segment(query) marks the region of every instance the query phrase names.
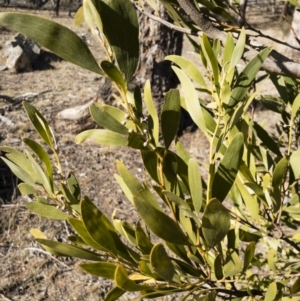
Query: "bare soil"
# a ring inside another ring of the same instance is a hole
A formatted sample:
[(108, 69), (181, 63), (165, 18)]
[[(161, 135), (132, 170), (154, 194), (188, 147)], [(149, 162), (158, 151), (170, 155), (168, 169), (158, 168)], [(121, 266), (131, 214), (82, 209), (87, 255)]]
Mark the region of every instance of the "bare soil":
[[(115, 208), (119, 217), (130, 218), (134, 215), (133, 210), (113, 177), (116, 172), (115, 161), (120, 160), (139, 178), (143, 178), (143, 169), (137, 152), (127, 149), (115, 149), (111, 147), (101, 147), (86, 143), (79, 145), (75, 145), (74, 140), (76, 134), (93, 125), (91, 119), (77, 120), (64, 120), (57, 118), (57, 114), (64, 109), (87, 103), (96, 98), (98, 90), (102, 82), (99, 76), (49, 55), (47, 68), (26, 73), (17, 74), (10, 71), (1, 71), (0, 76), (0, 108), (1, 114), (10, 120), (11, 124), (0, 122), (0, 144), (24, 149), (22, 138), (29, 137), (33, 138), (37, 137), (20, 103), (13, 102), (14, 97), (30, 92), (39, 93), (39, 95), (28, 100), (38, 109), (42, 112), (53, 128), (61, 151), (65, 172), (74, 171), (79, 179), (83, 193), (89, 196), (101, 210), (110, 217)], [(44, 252), (29, 233), (30, 228), (38, 228), (45, 232), (48, 238), (65, 241), (70, 230), (64, 223), (51, 221), (37, 216), (29, 212), (23, 205), (29, 199), (17, 195), (16, 181), (2, 165), (0, 171), (0, 188), (2, 200), (0, 198), (0, 300), (26, 301), (31, 300), (59, 300), (63, 301), (72, 300), (101, 300), (111, 286), (110, 282), (89, 275), (81, 271), (76, 265), (76, 260), (68, 258), (56, 258)], [(187, 133), (181, 138), (188, 151), (202, 163), (206, 157), (208, 150), (206, 142), (199, 131)], [(60, 17), (54, 20), (67, 26), (88, 39), (94, 54), (100, 60), (103, 56), (96, 42), (85, 27), (74, 28), (72, 19), (68, 17), (66, 13), (61, 13)], [(0, 33), (0, 45), (11, 39), (16, 33), (3, 29)], [(191, 56), (191, 48), (185, 43), (183, 55)], [(51, 18), (50, 12), (37, 12), (39, 13)], [(121, 300), (131, 299), (130, 296)], [(265, 117), (260, 115), (260, 119)]]

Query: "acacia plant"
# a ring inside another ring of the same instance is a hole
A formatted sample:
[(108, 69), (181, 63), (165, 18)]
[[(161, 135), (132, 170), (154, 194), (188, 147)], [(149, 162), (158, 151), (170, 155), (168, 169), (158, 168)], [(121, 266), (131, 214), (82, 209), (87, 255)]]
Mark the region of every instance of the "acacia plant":
[[(0, 23), (21, 32), (70, 62), (109, 78), (117, 90), (118, 108), (97, 102), (90, 106), (91, 117), (103, 128), (87, 130), (77, 135), (76, 142), (81, 144), (88, 138), (98, 144), (132, 148), (139, 151), (150, 182), (142, 182), (135, 178), (122, 162), (116, 161), (118, 172), (115, 178), (141, 219), (134, 224), (105, 216), (88, 197), (82, 195), (75, 173), (65, 174), (53, 132), (42, 114), (26, 101), (24, 107), (32, 124), (44, 143), (23, 139), (29, 149), (22, 152), (8, 146), (0, 148), (6, 154), (2, 158), (20, 180), (19, 188), (22, 194), (33, 196), (34, 200), (25, 204), (34, 213), (53, 219), (64, 220), (71, 226), (76, 234), (68, 237), (68, 244), (49, 239), (40, 230), (32, 229), (31, 233), (46, 251), (57, 256), (70, 256), (85, 260), (78, 265), (87, 272), (114, 281), (114, 286), (104, 300), (117, 300), (128, 291), (139, 292), (140, 298), (155, 298), (180, 293), (181, 300), (215, 300), (219, 298), (234, 300), (299, 300), (300, 284), (299, 242), (300, 200), (298, 191), (300, 174), (298, 142), (300, 98), (297, 81), (287, 77), (270, 75), (280, 96), (270, 101), (258, 93), (268, 75), (262, 75), (256, 89), (252, 91), (252, 83), (272, 50), (268, 48), (261, 50), (238, 72), (237, 65), (245, 54), (246, 33), (244, 29), (238, 30), (238, 40), (229, 32), (223, 42), (218, 39), (211, 40), (203, 33), (197, 45), (199, 56), (206, 73), (202, 74), (196, 66), (184, 57), (170, 55), (165, 59), (174, 63), (173, 68), (181, 83), (182, 93), (175, 89), (166, 92), (162, 111), (159, 117), (151, 96), (150, 83), (146, 82), (142, 92), (137, 86), (132, 92), (127, 88), (137, 68), (139, 57), (138, 22), (134, 5), (128, 0), (85, 0), (75, 19), (77, 23), (85, 22), (98, 37), (107, 54), (107, 59), (98, 63), (82, 40), (70, 30), (49, 20), (35, 16), (17, 13), (0, 13)], [(209, 142), (209, 154), (206, 162), (198, 162), (191, 157), (177, 137), (181, 108), (186, 109)], [(250, 117), (249, 107), (256, 98), (271, 112), (282, 115), (282, 125), (278, 128), (281, 132), (274, 137)], [(207, 94), (208, 102), (199, 98), (199, 90)], [(207, 168), (207, 176), (200, 173), (199, 164)]]

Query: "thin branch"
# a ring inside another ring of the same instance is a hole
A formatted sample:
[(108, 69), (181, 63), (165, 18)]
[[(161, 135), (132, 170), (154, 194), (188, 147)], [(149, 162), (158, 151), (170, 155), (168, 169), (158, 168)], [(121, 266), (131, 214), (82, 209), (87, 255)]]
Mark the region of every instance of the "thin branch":
[(71, 268), (67, 265), (62, 262), (53, 256), (48, 252), (42, 249), (31, 247), (27, 247), (29, 248), (23, 248), (26, 250), (38, 252), (45, 254), (52, 258), (52, 259), (56, 261), (64, 267), (68, 269), (68, 270), (72, 270), (72, 268)]
[(165, 20), (146, 11), (141, 7), (135, 3), (132, 4), (135, 6), (136, 10), (153, 20), (158, 22), (173, 30), (186, 34), (198, 37), (202, 35), (202, 32), (189, 29), (178, 26), (175, 25)]
[[(289, 58), (285, 56), (274, 50), (273, 50), (268, 58), (263, 63), (262, 67), (266, 72), (274, 74), (287, 76), (300, 79), (300, 64), (293, 61)], [(214, 39), (218, 38), (222, 44), (225, 44), (226, 38), (226, 34), (222, 31), (213, 26), (212, 22), (203, 15), (194, 5), (190, 0), (177, 0), (177, 1), (185, 12), (194, 22), (210, 39)], [(260, 53), (256, 50), (257, 46), (250, 45), (245, 47), (244, 59), (250, 61)], [(259, 45), (258, 49), (264, 47), (264, 45)]]

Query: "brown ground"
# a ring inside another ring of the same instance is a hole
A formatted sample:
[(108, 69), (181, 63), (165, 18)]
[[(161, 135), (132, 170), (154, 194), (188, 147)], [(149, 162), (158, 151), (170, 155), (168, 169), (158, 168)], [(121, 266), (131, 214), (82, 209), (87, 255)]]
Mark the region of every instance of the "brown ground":
[[(27, 119), (21, 105), (13, 106), (9, 99), (28, 92), (42, 93), (38, 96), (30, 99), (31, 103), (42, 112), (55, 131), (62, 155), (65, 171), (75, 171), (80, 181), (83, 192), (89, 196), (104, 212), (110, 216), (114, 209), (118, 208), (119, 215), (132, 216), (132, 210), (113, 177), (116, 171), (115, 164), (116, 159), (123, 161), (130, 170), (139, 177), (143, 175), (139, 158), (136, 152), (126, 149), (119, 150), (109, 147), (94, 146), (90, 144), (75, 145), (73, 141), (76, 133), (92, 123), (88, 120), (83, 123), (60, 120), (55, 116), (63, 109), (86, 103), (95, 98), (101, 81), (98, 75), (89, 72), (62, 61), (51, 61), (52, 68), (45, 70), (16, 74), (9, 71), (0, 72), (0, 106), (1, 114), (13, 121), (12, 125), (0, 123), (0, 145), (9, 145), (22, 149), (24, 146), (20, 140), (25, 137), (35, 137), (35, 133)], [(31, 228), (40, 228), (51, 238), (59, 240), (65, 240), (69, 230), (63, 223), (50, 221), (36, 216), (27, 211), (24, 205), (25, 197), (14, 197), (0, 201), (0, 301), (13, 300), (17, 301), (28, 300), (59, 300), (63, 301), (72, 300), (100, 300), (106, 293), (110, 286), (109, 282), (83, 273), (76, 265), (74, 260), (68, 259), (55, 258), (45, 253), (29, 234)], [(190, 153), (202, 162), (206, 155), (207, 148), (205, 142), (197, 130), (195, 133), (187, 133), (182, 139)], [(92, 44), (91, 49), (99, 60), (102, 54), (98, 49), (96, 43), (84, 27), (76, 28), (72, 25), (73, 20), (62, 13), (60, 17), (55, 20), (74, 29), (79, 34), (86, 34)], [(0, 45), (13, 37), (14, 33), (9, 31), (1, 31), (0, 36)], [(0, 167), (0, 175), (3, 179), (7, 174), (4, 169)], [(0, 190), (4, 191), (9, 185), (4, 184), (2, 179)], [(190, 55), (189, 48), (185, 45), (184, 54)], [(50, 12), (44, 13), (48, 18)], [(4, 100), (3, 95), (9, 97)]]

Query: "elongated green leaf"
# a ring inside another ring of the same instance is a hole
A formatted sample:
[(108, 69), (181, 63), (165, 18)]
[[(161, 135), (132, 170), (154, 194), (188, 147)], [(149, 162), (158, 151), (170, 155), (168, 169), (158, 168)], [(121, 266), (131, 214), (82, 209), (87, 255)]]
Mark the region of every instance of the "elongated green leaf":
[(114, 280), (114, 276), (117, 265), (109, 262), (99, 262), (95, 263), (85, 263), (79, 264), (79, 267), (90, 274), (108, 279)]
[(47, 247), (47, 251), (55, 255), (57, 254), (57, 252), (65, 256), (75, 257), (88, 260), (96, 261), (100, 261), (102, 259), (97, 254), (85, 249), (81, 248), (77, 246), (69, 245), (65, 243), (62, 243), (45, 239), (36, 239), (41, 245)]
[[(118, 161), (117, 162), (117, 168), (124, 182), (124, 183), (128, 188), (130, 190), (131, 194), (125, 194), (130, 197), (135, 195), (137, 196), (138, 195), (144, 198), (154, 207), (158, 210), (162, 210), (159, 205), (156, 199), (152, 194), (149, 189), (141, 184), (128, 170), (123, 164), (122, 162)], [(126, 186), (125, 188), (125, 193), (126, 191)], [(122, 185), (123, 189), (124, 185)]]
[(238, 63), (240, 60), (244, 52), (245, 45), (246, 39), (246, 35), (245, 30), (246, 29), (242, 28), (237, 42), (233, 52), (232, 54), (232, 58), (230, 61), (230, 65), (229, 69), (235, 68)]
[(32, 186), (25, 183), (20, 183), (18, 186), (19, 189), (22, 195), (29, 195), (31, 194), (36, 196), (38, 193), (37, 189)]
[(175, 270), (171, 260), (168, 255), (164, 247), (161, 243), (157, 243), (152, 249), (150, 256), (150, 261), (153, 268), (156, 273), (164, 279), (169, 282), (171, 282), (175, 273)]
[(219, 72), (218, 61), (213, 50), (212, 49), (211, 45), (206, 35), (204, 34), (202, 35), (201, 44), (201, 49), (206, 59), (210, 66), (213, 73), (213, 77), (215, 85), (218, 86), (219, 86)]
[(196, 160), (194, 159), (190, 159), (188, 163), (188, 175), (191, 193), (191, 195), (194, 207), (194, 210), (198, 213), (200, 212), (202, 204), (202, 181), (200, 172), (198, 164)]
[(152, 97), (151, 90), (150, 82), (151, 81), (147, 80), (144, 87), (144, 96), (145, 102), (149, 115), (148, 124), (150, 134), (153, 138), (157, 146), (158, 144), (159, 146), (159, 120), (155, 104)]
[(250, 193), (245, 186), (245, 184), (240, 181), (242, 180), (238, 179), (237, 178), (236, 184), (237, 182), (237, 186), (240, 192), (246, 208), (249, 212), (251, 216), (254, 220), (259, 221), (259, 208), (257, 199), (255, 195), (251, 195)]
[(28, 103), (23, 101), (23, 105), (30, 120), (32, 124), (35, 128), (38, 133), (48, 146), (53, 149), (55, 146), (55, 139), (49, 126), (48, 123), (39, 111), (34, 107)]
[(122, 288), (117, 287), (113, 287), (115, 288), (111, 289), (105, 297), (103, 301), (115, 301), (119, 300), (119, 298), (127, 291), (120, 289)]
[(291, 294), (295, 294), (300, 291), (300, 278), (298, 278), (294, 283), (291, 288)]
[(221, 254), (218, 254), (218, 255), (215, 260), (214, 263), (214, 270), (216, 278), (219, 280), (223, 279), (224, 275), (223, 272), (222, 263), (222, 259)]
[(30, 139), (26, 138), (22, 140), (34, 151), (34, 152), (45, 165), (47, 172), (47, 174), (49, 178), (51, 183), (53, 182), (53, 173), (52, 166), (50, 158), (48, 154), (41, 145)]
[(116, 0), (102, 2), (99, 3), (100, 7), (99, 13), (103, 24), (103, 30), (105, 35), (114, 51), (119, 68), (124, 75), (127, 83), (130, 81), (138, 65), (139, 53), (139, 44), (138, 33), (139, 35), (138, 21), (135, 9), (132, 3), (128, 0), (124, 0), (120, 1)]
[(10, 13), (6, 12), (4, 13), (0, 13), (0, 24), (4, 25), (23, 34), (67, 61), (86, 69), (101, 74), (103, 74), (97, 62), (84, 42), (84, 41), (68, 28), (49, 20), (33, 15), (29, 15), (21, 13)]
[(178, 77), (181, 83), (184, 93), (185, 98), (183, 107), (186, 107), (187, 110), (191, 116), (196, 125), (198, 126), (205, 135), (207, 135), (206, 131), (206, 127), (202, 112), (201, 106), (199, 102), (198, 95), (193, 84), (185, 73), (177, 67), (173, 66), (172, 68)]
[(125, 93), (127, 89), (126, 84), (123, 77), (121, 73), (115, 65), (108, 61), (102, 61), (101, 63), (101, 67), (107, 76), (113, 81), (114, 81)]
[(83, 142), (88, 139), (92, 140), (96, 143), (101, 145), (122, 146), (127, 146), (128, 142), (126, 137), (115, 132), (109, 130), (101, 129), (93, 129), (82, 132), (76, 136), (75, 141), (78, 144)]
[(83, 23), (84, 23), (85, 19), (84, 18), (83, 9), (82, 5), (77, 11), (75, 14), (74, 19), (74, 23), (75, 27), (77, 27)]
[(72, 227), (86, 244), (90, 246), (96, 250), (104, 251), (105, 253), (106, 249), (98, 244), (91, 236), (88, 232), (84, 225), (83, 221), (80, 220), (75, 218), (69, 217), (68, 220), (69, 223)]
[(294, 174), (295, 179), (300, 177), (300, 163), (299, 165), (300, 159), (300, 149), (298, 149), (298, 150), (292, 153), (290, 157), (290, 165)]
[(113, 254), (117, 255), (117, 252), (114, 240), (111, 233), (107, 223), (107, 219), (100, 210), (98, 210), (96, 206), (86, 197), (81, 203), (81, 212), (82, 218), (84, 225), (88, 232), (95, 242), (105, 249)]
[(64, 212), (58, 209), (53, 205), (44, 204), (36, 201), (28, 203), (25, 204), (25, 206), (31, 211), (41, 216), (46, 217), (51, 219), (60, 220), (66, 220), (68, 217), (68, 215)]
[(230, 216), (227, 210), (218, 199), (212, 199), (206, 206), (202, 220), (202, 229), (203, 235), (208, 246), (210, 248), (214, 247), (217, 244), (225, 237), (230, 228)]
[(136, 228), (135, 235), (138, 246), (143, 254), (150, 254), (151, 250), (153, 246), (149, 237), (144, 231), (141, 226), (140, 222), (138, 222)]
[(83, 16), (85, 21), (89, 27), (92, 32), (94, 32), (96, 29), (97, 28), (101, 34), (103, 32), (103, 28), (101, 20), (98, 12), (92, 0), (86, 0), (84, 1), (83, 2)]
[(264, 301), (274, 301), (276, 297), (277, 291), (277, 286), (276, 282), (272, 282), (269, 286), (265, 295)]
[(298, 95), (293, 102), (291, 112), (291, 118), (290, 123), (291, 121), (291, 126), (293, 126), (294, 120), (296, 116), (298, 111), (300, 108), (300, 94), (298, 94)]
[(154, 207), (145, 199), (138, 196), (134, 196), (134, 204), (139, 214), (148, 228), (156, 235), (161, 238), (169, 242), (176, 244), (180, 244), (187, 245), (189, 244), (187, 238), (184, 234), (181, 229), (175, 221), (165, 214)]
[(255, 247), (256, 245), (254, 241), (250, 242), (252, 243), (249, 243), (245, 251), (244, 263), (243, 270), (245, 272), (249, 266), (254, 256), (255, 252)]
[(170, 55), (165, 57), (165, 60), (169, 60), (173, 62), (179, 66), (191, 79), (202, 87), (205, 88), (207, 88), (207, 86), (203, 77), (201, 73), (195, 65), (195, 64), (190, 61), (187, 59), (181, 56), (174, 55)]
[(265, 129), (262, 128), (259, 124), (255, 122), (251, 122), (250, 124), (252, 128), (255, 132), (264, 145), (275, 154), (281, 158), (282, 156), (279, 146)]
[(141, 150), (141, 154), (144, 165), (152, 179), (158, 183), (160, 183), (158, 173), (158, 159), (157, 154), (153, 151), (145, 150)]
[(239, 101), (243, 101), (244, 98), (250, 87), (251, 83), (255, 77), (262, 65), (264, 61), (270, 53), (273, 50), (269, 47), (267, 47), (267, 48), (263, 50), (249, 62), (238, 77), (233, 89), (231, 95), (230, 99), (227, 105), (228, 105), (229, 108), (233, 108)]
[(29, 161), (31, 162), (32, 168), (36, 174), (36, 183), (40, 183), (44, 188), (48, 195), (51, 196), (53, 193), (53, 186), (49, 178), (44, 172), (43, 170), (33, 157), (29, 152), (25, 151)]
[(126, 270), (122, 265), (118, 265), (116, 270), (114, 279), (117, 286), (122, 289), (126, 291), (139, 291), (144, 290), (151, 289), (151, 286), (145, 285), (140, 285), (135, 283), (135, 282), (128, 278), (128, 275)]
[(75, 197), (77, 201), (80, 201), (81, 199), (81, 193), (79, 184), (74, 174), (72, 172), (68, 174), (67, 183), (69, 190), (74, 197)]
[(168, 91), (165, 96), (165, 101), (163, 107), (161, 118), (161, 123), (162, 133), (166, 149), (168, 149), (176, 136), (178, 131), (180, 120), (180, 95), (178, 90), (173, 89), (173, 90)]
[(268, 265), (271, 271), (273, 271), (275, 274), (277, 270), (275, 263), (276, 261), (276, 251), (274, 249), (270, 249), (268, 255)]
[[(231, 33), (229, 32), (226, 37), (225, 47), (224, 48), (222, 64), (225, 71), (228, 72), (230, 71), (230, 64), (235, 45), (234, 44), (234, 40)], [(228, 80), (229, 83), (232, 83), (230, 82), (232, 81)]]
[[(110, 114), (105, 110), (105, 105), (100, 104), (94, 105), (96, 104), (92, 104), (90, 107), (90, 112), (92, 117), (95, 122), (107, 129), (114, 132), (124, 135), (128, 134), (128, 128), (126, 127), (117, 120)], [(123, 120), (125, 119), (125, 115), (123, 112)]]
[(242, 133), (237, 133), (231, 142), (220, 164), (214, 177), (212, 188), (212, 197), (214, 197), (221, 201), (223, 201), (227, 195), (231, 188), (235, 180), (238, 171), (240, 166), (241, 160), (243, 155), (243, 151), (244, 137)]
[(15, 176), (25, 183), (33, 187), (37, 186), (29, 174), (17, 165), (3, 157), (1, 157), (2, 159), (10, 169)]
[(137, 245), (137, 242), (135, 236), (135, 231), (133, 227), (128, 223), (119, 219), (118, 219), (113, 216), (113, 224), (117, 232), (128, 240), (131, 245)]
[(227, 277), (234, 276), (239, 273), (242, 272), (243, 266), (243, 265), (237, 253), (233, 250), (229, 250), (227, 255), (226, 258), (224, 267), (223, 272), (224, 270), (224, 277)]

